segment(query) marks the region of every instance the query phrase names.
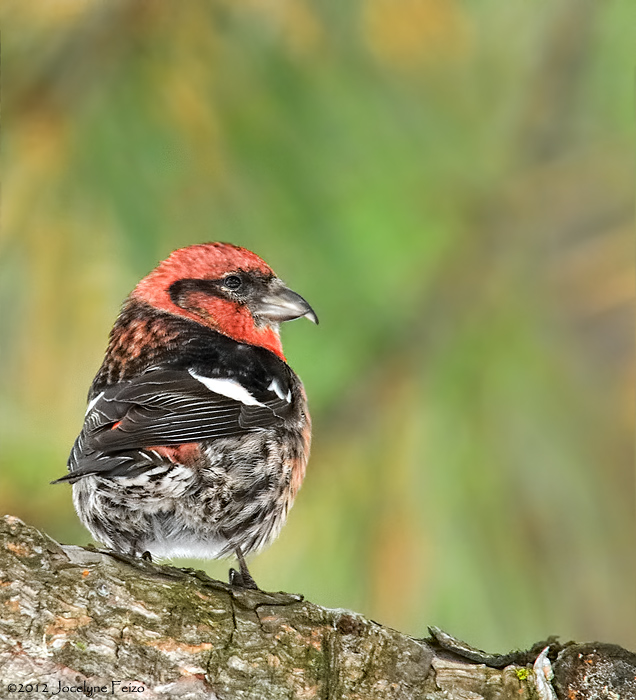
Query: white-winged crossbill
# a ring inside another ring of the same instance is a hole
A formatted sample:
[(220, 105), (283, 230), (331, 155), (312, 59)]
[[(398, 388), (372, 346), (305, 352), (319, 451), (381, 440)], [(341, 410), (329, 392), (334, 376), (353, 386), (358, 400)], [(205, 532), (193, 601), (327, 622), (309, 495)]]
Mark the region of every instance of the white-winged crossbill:
[(236, 554), (242, 574), (233, 573), (235, 583), (254, 586), (243, 556), (263, 548), (278, 535), (303, 479), (310, 448), (311, 424), (303, 385), (285, 361), (279, 335), (279, 323), (304, 316), (317, 323), (315, 312), (302, 297), (288, 289), (265, 262), (249, 250), (224, 243), (208, 243), (176, 250), (140, 283), (127, 298), (111, 332), (105, 358), (90, 388), (84, 425), (68, 460), (68, 474), (59, 480), (73, 482), (73, 499), (79, 518), (97, 540), (117, 551), (136, 556), (216, 558)]

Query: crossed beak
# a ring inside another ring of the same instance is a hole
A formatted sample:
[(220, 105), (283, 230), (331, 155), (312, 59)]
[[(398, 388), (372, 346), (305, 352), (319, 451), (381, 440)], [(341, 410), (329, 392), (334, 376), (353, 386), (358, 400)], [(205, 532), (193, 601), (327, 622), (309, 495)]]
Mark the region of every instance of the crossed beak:
[(277, 280), (278, 284), (274, 288), (270, 288), (253, 306), (255, 312), (273, 322), (280, 322), (292, 320), (302, 317), (305, 317), (318, 325), (318, 319), (314, 311), (307, 301), (302, 297), (288, 288), (281, 282)]

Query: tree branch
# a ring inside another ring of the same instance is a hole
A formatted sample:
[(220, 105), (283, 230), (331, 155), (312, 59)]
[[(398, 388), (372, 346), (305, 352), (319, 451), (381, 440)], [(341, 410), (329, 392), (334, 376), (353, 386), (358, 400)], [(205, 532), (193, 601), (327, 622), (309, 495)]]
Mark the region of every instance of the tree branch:
[[(467, 699), (636, 698), (636, 655), (611, 645), (560, 645), (555, 642), (536, 660), (543, 646), (505, 656), (484, 654), (435, 629), (427, 640), (414, 639), (348, 611), (321, 608), (294, 595), (238, 589), (212, 579), (200, 571), (163, 566), (89, 548), (63, 545), (8, 515), (0, 521), (0, 697), (41, 697), (57, 693), (62, 697), (122, 695), (158, 699), (217, 700), (307, 698), (328, 700)], [(551, 684), (546, 676), (553, 668), (556, 676)]]

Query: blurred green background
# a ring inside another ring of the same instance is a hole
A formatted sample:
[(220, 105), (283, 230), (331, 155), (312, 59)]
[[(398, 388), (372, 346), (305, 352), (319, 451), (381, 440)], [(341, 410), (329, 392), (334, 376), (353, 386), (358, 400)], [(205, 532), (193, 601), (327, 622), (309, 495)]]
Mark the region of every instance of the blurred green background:
[[(15, 514), (65, 542), (89, 542), (73, 511), (69, 488), (47, 483), (64, 473), (67, 454), (82, 422), (86, 394), (121, 302), (137, 281), (177, 246), (222, 239), (253, 249), (316, 308), (322, 325), (297, 322), (282, 329), (287, 356), (306, 384), (314, 419), (314, 447), (306, 481), (280, 539), (250, 565), (261, 587), (299, 592), (322, 605), (350, 608), (419, 637), (431, 623), (490, 651), (526, 646), (549, 634), (636, 646), (636, 531), (634, 473), (633, 37), (636, 15), (632, 1), (564, 0), (540, 3), (495, 0), (209, 0), (205, 2), (56, 0), (42, 3), (7, 0), (3, 3), (4, 203), (1, 236), (0, 511)], [(205, 564), (213, 575), (226, 578), (228, 562)]]

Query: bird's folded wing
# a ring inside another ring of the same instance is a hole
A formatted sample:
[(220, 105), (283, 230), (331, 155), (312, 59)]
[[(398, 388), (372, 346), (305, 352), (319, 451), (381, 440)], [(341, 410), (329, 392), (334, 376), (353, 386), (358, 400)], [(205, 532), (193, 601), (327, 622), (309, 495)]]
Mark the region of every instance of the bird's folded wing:
[(140, 467), (151, 468), (153, 464), (131, 464), (135, 461), (131, 451), (156, 446), (169, 446), (234, 436), (282, 425), (291, 405), (289, 399), (272, 390), (254, 396), (232, 379), (207, 378), (187, 371), (167, 369), (156, 369), (147, 372), (131, 381), (109, 386), (89, 403), (83, 430), (75, 444), (69, 460), (69, 474), (58, 481), (71, 480), (92, 473), (116, 474)]
[[(271, 427), (282, 424), (287, 403), (273, 392), (259, 401), (245, 390), (233, 393), (239, 398), (218, 393), (188, 372), (173, 370), (154, 370), (144, 374), (135, 380), (106, 389), (90, 411), (86, 421), (93, 448), (109, 452), (154, 445), (172, 445), (238, 435), (254, 429)], [(237, 384), (231, 380), (220, 380)]]

